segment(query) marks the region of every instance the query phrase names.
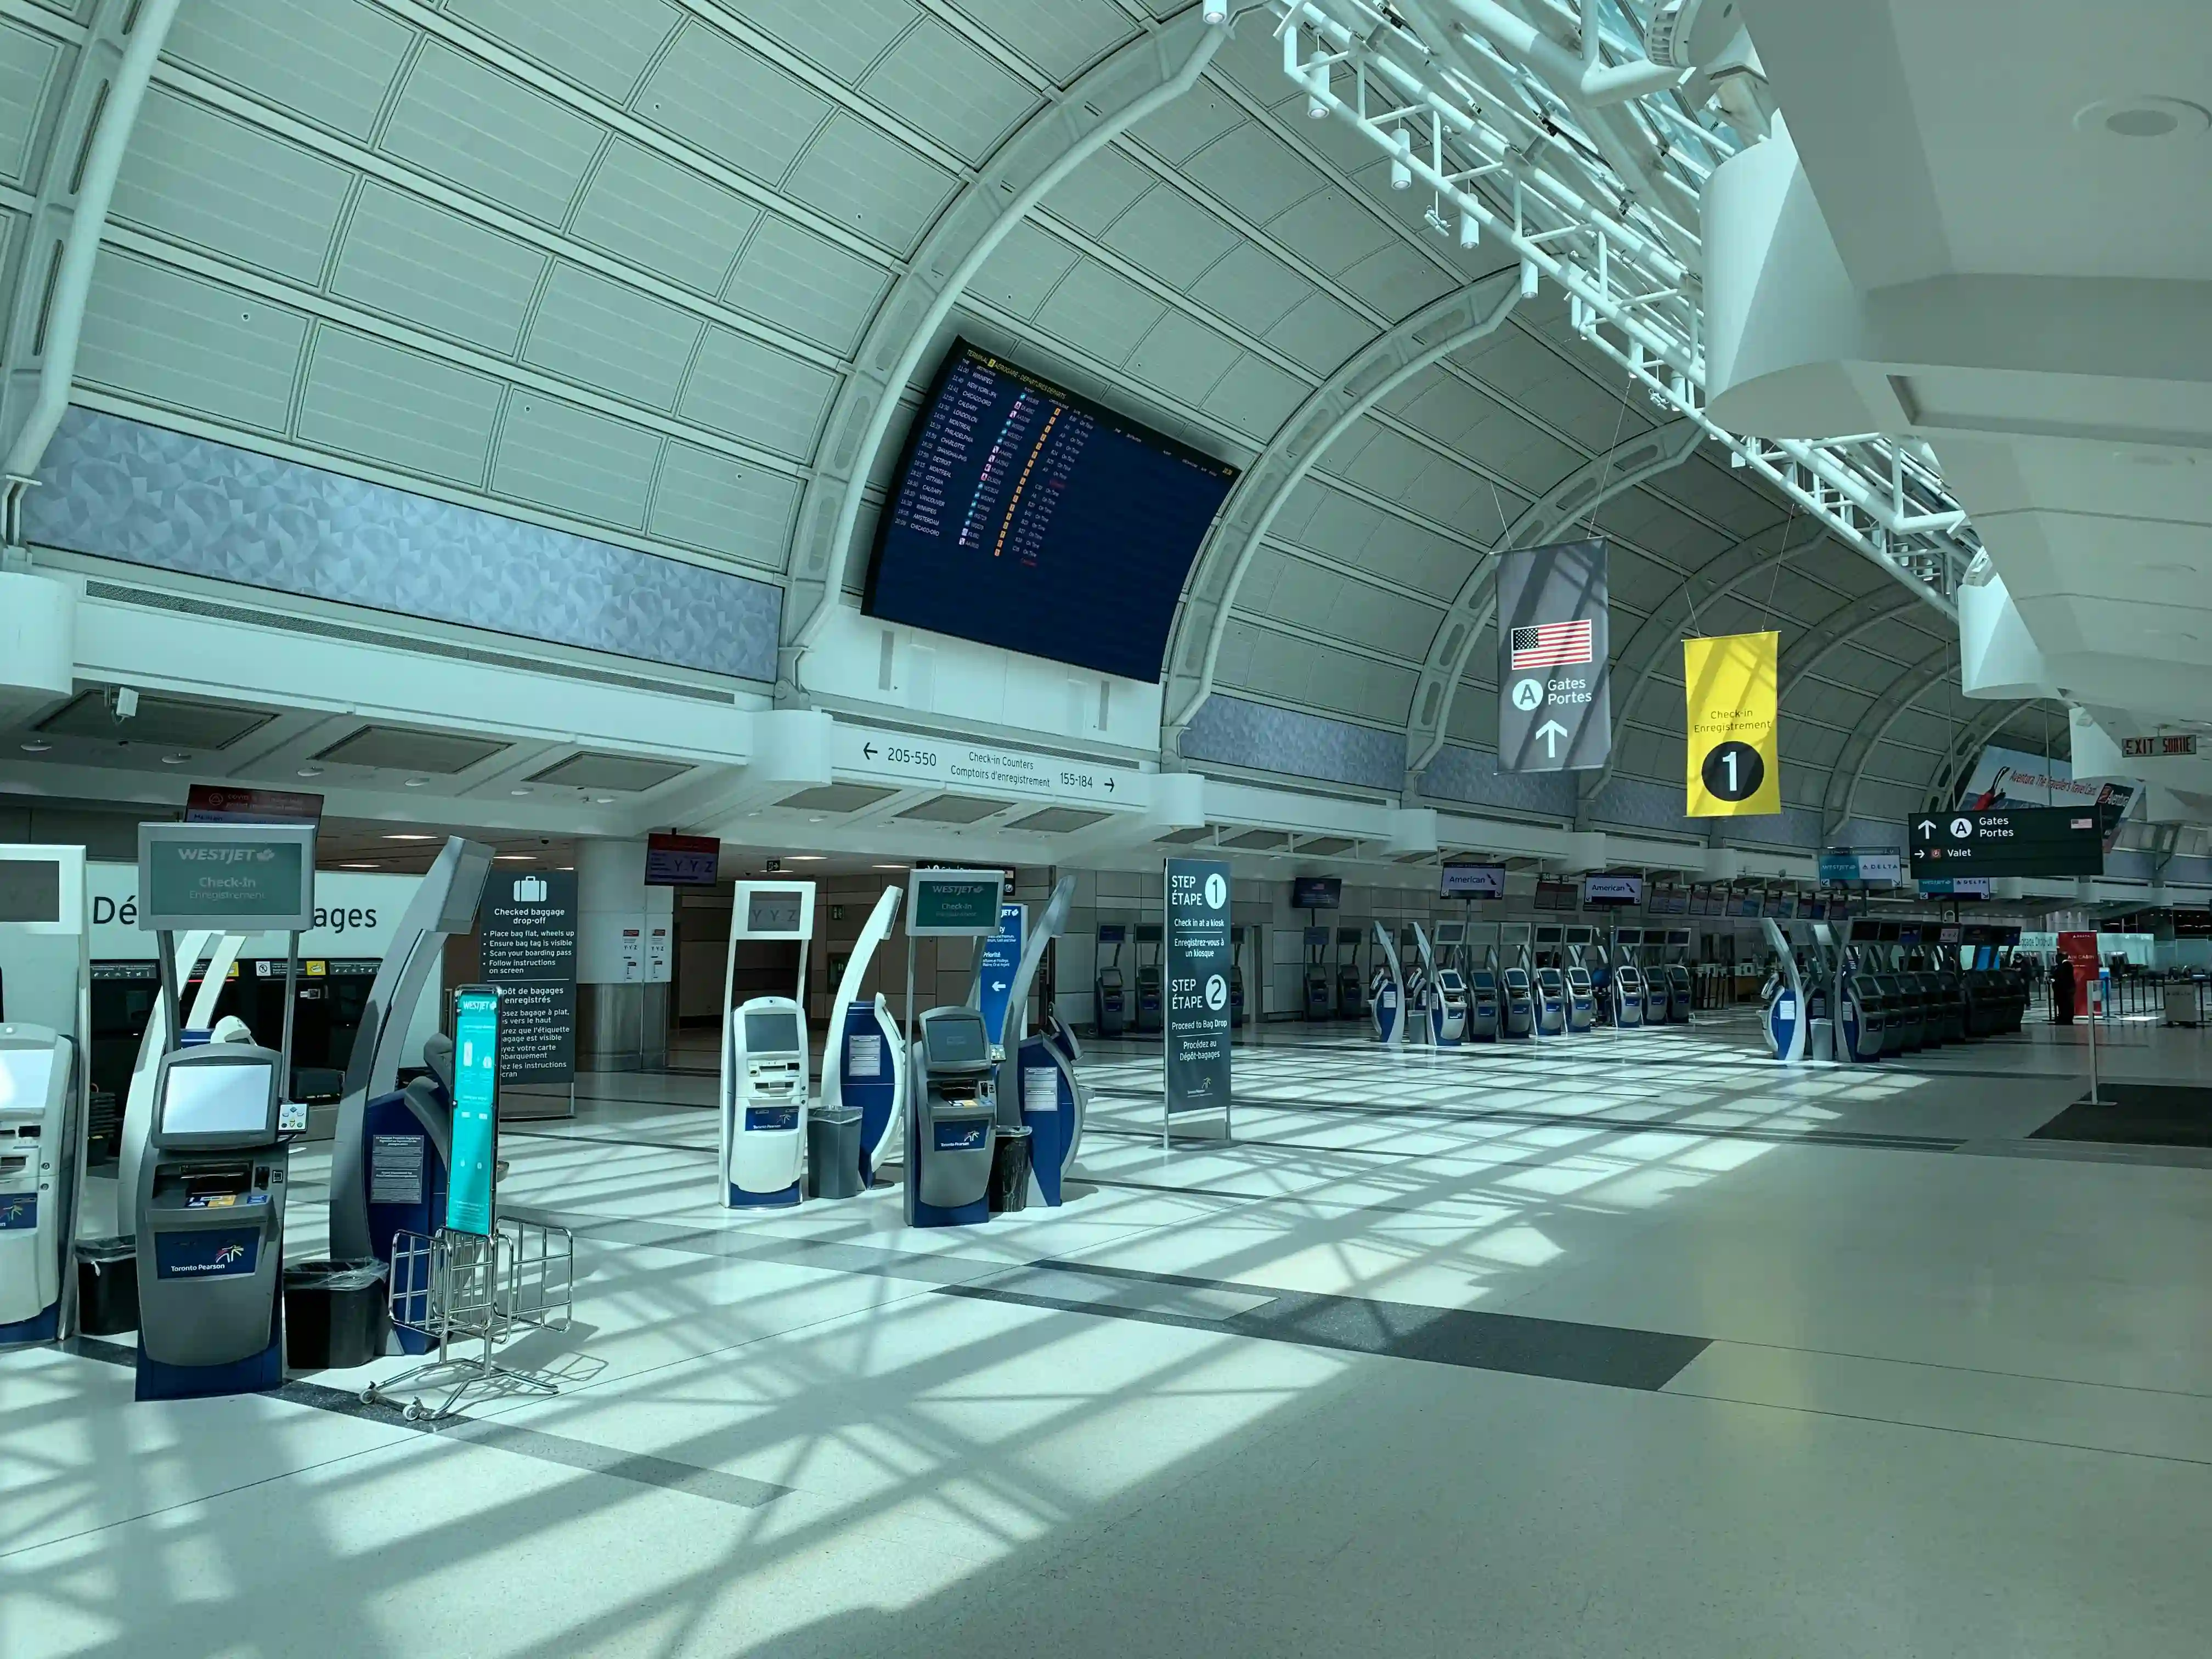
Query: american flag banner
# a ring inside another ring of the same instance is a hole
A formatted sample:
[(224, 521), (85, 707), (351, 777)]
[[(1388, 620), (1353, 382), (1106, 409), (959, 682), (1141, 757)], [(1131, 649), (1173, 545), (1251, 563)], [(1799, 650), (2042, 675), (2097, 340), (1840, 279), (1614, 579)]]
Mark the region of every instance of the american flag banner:
[(1510, 665), (1513, 671), (1589, 663), (1594, 657), (1593, 623), (1589, 618), (1515, 628), (1511, 630)]

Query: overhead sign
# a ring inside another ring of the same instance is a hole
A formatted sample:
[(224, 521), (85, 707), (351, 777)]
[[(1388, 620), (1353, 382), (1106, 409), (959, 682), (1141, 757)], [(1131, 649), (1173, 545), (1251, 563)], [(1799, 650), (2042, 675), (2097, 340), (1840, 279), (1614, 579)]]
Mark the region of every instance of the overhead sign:
[(1592, 908), (1631, 907), (1640, 905), (1644, 896), (1644, 882), (1642, 877), (1591, 875), (1584, 878), (1582, 897), (1585, 906)]
[(906, 931), (909, 937), (988, 937), (998, 928), (1004, 879), (1001, 872), (918, 868), (910, 871), (906, 914)]
[(1819, 879), (1824, 883), (1895, 884), (1902, 880), (1902, 857), (1894, 852), (1862, 852), (1833, 848), (1819, 855)]
[(2136, 790), (2130, 783), (2075, 780), (2070, 763), (1991, 744), (1985, 747), (1960, 796), (1959, 805), (1966, 811), (1988, 811), (2013, 807), (2104, 805), (2124, 810), (2131, 803)]
[(1948, 896), (1962, 899), (1989, 899), (1992, 895), (1993, 878), (1984, 877), (1923, 878), (1915, 883), (1921, 896)]
[(718, 884), (720, 843), (719, 837), (687, 836), (671, 833), (654, 833), (648, 836), (643, 882), (647, 885), (686, 886), (714, 886)]
[(577, 876), (570, 870), (516, 875), (495, 872), (485, 883), (478, 909), (479, 977), (499, 987), (501, 999), (498, 1080), (501, 1085), (565, 1083), (574, 1079), (577, 1001)]
[(478, 985), (459, 988), (454, 994), (453, 1106), (451, 1126), (451, 1152), (445, 1225), (448, 1230), (486, 1236), (492, 1234), (495, 1212), (495, 1182), (497, 1160), (497, 1097), (501, 993), (495, 986)]
[(2057, 807), (1924, 814), (1911, 821), (1911, 863), (1915, 879), (1964, 876), (2081, 877), (2103, 873), (2104, 817), (2095, 808)]
[(1503, 866), (1462, 864), (1447, 864), (1442, 866), (1440, 896), (1450, 898), (1502, 899), (1505, 894), (1505, 871)]
[(1687, 815), (1692, 817), (1771, 815), (1781, 811), (1778, 732), (1778, 633), (1759, 633), (1683, 640)]
[[(979, 1004), (987, 1032), (994, 1046), (1008, 1043), (1007, 1017), (1010, 994), (1022, 954), (1026, 916), (1025, 906), (1017, 903), (1001, 903), (998, 930), (984, 941), (980, 961)], [(1018, 1045), (1023, 1035), (1018, 1030), (1011, 1034), (1012, 1042)]]
[(1547, 772), (1596, 769), (1605, 765), (1610, 752), (1608, 564), (1606, 543), (1589, 540), (1506, 553), (1499, 558), (1497, 581), (1498, 644), (1498, 768), (1504, 772)]
[(1230, 866), (1224, 860), (1170, 859), (1165, 861), (1164, 1034), (1165, 1112), (1168, 1118), (1192, 1111), (1219, 1111), (1228, 1133), (1231, 1094), (1231, 978), (1232, 969)]
[(179, 931), (208, 927), (235, 931), (306, 932), (314, 925), (314, 827), (311, 825), (201, 825), (166, 823), (139, 825), (139, 927), (145, 931)]
[(839, 723), (832, 729), (832, 769), (837, 775), (866, 778), (904, 788), (935, 787), (980, 796), (1084, 802), (1110, 809), (1141, 811), (1150, 798), (1141, 774), (1132, 769), (967, 742)]
[(189, 787), (185, 822), (193, 823), (319, 823), (325, 798), (317, 793), (194, 784)]
[(2199, 738), (2194, 734), (2159, 734), (2153, 736), (2124, 737), (2120, 741), (2124, 758), (2164, 758), (2197, 756)]

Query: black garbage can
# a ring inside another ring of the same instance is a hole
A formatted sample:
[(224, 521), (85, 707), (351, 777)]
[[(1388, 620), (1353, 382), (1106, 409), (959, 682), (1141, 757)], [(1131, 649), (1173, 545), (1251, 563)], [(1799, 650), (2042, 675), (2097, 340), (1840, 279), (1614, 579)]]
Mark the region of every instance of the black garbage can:
[(1001, 1124), (996, 1129), (988, 1200), (989, 1211), (994, 1213), (1020, 1211), (1027, 1207), (1032, 1163), (1031, 1131), (1028, 1127), (1012, 1127)]
[(807, 1121), (807, 1195), (817, 1199), (843, 1199), (857, 1195), (862, 1191), (859, 1166), (862, 1115), (857, 1110), (842, 1109), (836, 1111), (810, 1111)]
[(362, 1261), (312, 1260), (287, 1266), (283, 1274), (284, 1321), (288, 1367), (301, 1370), (349, 1368), (368, 1363), (384, 1355), (389, 1327), (385, 1265), (372, 1259)]
[(80, 1239), (75, 1245), (78, 1279), (78, 1327), (82, 1334), (104, 1337), (134, 1332), (139, 1322), (135, 1240), (128, 1237)]

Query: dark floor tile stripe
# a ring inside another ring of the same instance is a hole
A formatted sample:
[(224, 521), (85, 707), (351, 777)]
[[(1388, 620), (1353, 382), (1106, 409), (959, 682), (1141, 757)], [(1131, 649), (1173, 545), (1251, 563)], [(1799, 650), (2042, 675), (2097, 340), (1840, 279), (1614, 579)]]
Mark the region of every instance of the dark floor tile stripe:
[(1265, 1293), (1273, 1299), (1250, 1312), (1210, 1319), (968, 1285), (941, 1287), (940, 1294), (1249, 1337), (1313, 1347), (1644, 1391), (1662, 1389), (1709, 1346), (1710, 1339), (1327, 1294), (1282, 1291), (1267, 1286), (1106, 1267), (1073, 1261), (1046, 1261), (1033, 1265), (1042, 1268), (1233, 1293)]

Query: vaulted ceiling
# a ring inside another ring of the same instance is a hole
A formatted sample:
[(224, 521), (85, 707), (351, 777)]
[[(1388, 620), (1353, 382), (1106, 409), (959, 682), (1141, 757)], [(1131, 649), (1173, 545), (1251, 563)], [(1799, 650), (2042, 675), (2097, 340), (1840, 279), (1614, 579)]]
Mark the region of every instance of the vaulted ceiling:
[[(925, 239), (1026, 124), (1053, 121), (1066, 88), (1125, 62), (1173, 62), (1199, 34), (1194, 6), (1108, 0), (184, 0), (125, 165), (88, 319), (77, 395), (87, 404), (671, 556), (783, 580), (840, 391)], [(1077, 167), (994, 251), (937, 333), (968, 332), (1220, 456), (1252, 465), (1354, 354), (1499, 265), (1424, 225), (1425, 197), (1388, 189), (1382, 159), (1344, 127), (1309, 119), (1261, 14), (1248, 15), (1193, 89)], [(1664, 418), (1579, 340), (1548, 292), (1382, 398), (1319, 458), (1256, 547), (1220, 632), (1218, 692), (1401, 732), (1449, 605), (1523, 514), (1562, 480)], [(1593, 528), (1613, 542), (1620, 777), (1680, 782), (1680, 635), (1774, 625), (1784, 633), (1785, 787), (1792, 804), (1895, 820), (1915, 808), (1960, 733), (1991, 713), (1958, 696), (1951, 625), (1707, 448), (1597, 508)], [(0, 159), (11, 239), (56, 153), (54, 112), (93, 3), (0, 3)], [(1491, 744), (1495, 701), (1479, 647), (1449, 717), (1453, 742)], [(902, 415), (874, 456), (860, 546), (897, 449)]]

